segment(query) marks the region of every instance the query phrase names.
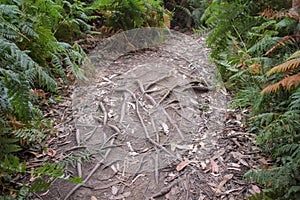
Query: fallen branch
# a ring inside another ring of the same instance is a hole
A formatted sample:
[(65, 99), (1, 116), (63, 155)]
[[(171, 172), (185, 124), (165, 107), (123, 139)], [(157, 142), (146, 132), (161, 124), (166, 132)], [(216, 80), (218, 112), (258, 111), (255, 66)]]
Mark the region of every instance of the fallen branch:
[(150, 136), (146, 126), (140, 113), (138, 107), (139, 109), (139, 104), (137, 100), (138, 99), (135, 99), (136, 103), (136, 112), (140, 122), (141, 122), (143, 128), (145, 133), (146, 137), (149, 141), (151, 143), (160, 149), (161, 149), (166, 152), (166, 153), (170, 155), (177, 160), (181, 161), (181, 159), (180, 159), (174, 155), (168, 150), (164, 147), (153, 140)]
[[(78, 189), (82, 186), (86, 184), (86, 183), (91, 177), (98, 169), (103, 163), (107, 157), (111, 150), (112, 149), (108, 149), (103, 159), (97, 163), (88, 175), (83, 181), (83, 182), (77, 185), (68, 193), (64, 199), (65, 200), (66, 200)], [(115, 138), (112, 138), (111, 142), (111, 146), (114, 142)]]
[(180, 178), (174, 181), (169, 185), (163, 188), (158, 192), (154, 194), (150, 197), (146, 198), (146, 200), (151, 200), (158, 197), (162, 196), (168, 193), (172, 188), (173, 187), (183, 180), (185, 178), (181, 177), (183, 178)]
[(107, 123), (108, 115), (104, 105), (102, 102), (99, 102), (99, 105), (102, 111), (104, 116), (103, 123), (104, 127)]

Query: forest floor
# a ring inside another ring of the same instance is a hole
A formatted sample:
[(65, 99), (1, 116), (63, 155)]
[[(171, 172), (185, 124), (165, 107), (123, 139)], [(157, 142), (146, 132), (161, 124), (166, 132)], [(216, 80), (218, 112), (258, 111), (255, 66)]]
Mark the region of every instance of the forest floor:
[(66, 173), (73, 177), (80, 176), (84, 181), (81, 185), (58, 179), (54, 181), (49, 190), (33, 195), (32, 199), (58, 200), (69, 199), (98, 200), (115, 199), (137, 200), (152, 199), (180, 200), (223, 199), (246, 199), (249, 195), (260, 192), (258, 186), (243, 178), (244, 173), (259, 166), (268, 164), (253, 143), (253, 136), (245, 131), (243, 120), (247, 110), (235, 110), (227, 108), (230, 96), (223, 86), (213, 64), (209, 60), (210, 49), (205, 46), (205, 37), (182, 34), (177, 32), (156, 34), (156, 30), (150, 33), (152, 41), (146, 41), (148, 47), (144, 46), (145, 41), (140, 39), (147, 37), (148, 32), (135, 32), (121, 33), (108, 39), (89, 38), (89, 47), (93, 46), (89, 53), (89, 58), (95, 68), (86, 70), (90, 72), (89, 82), (77, 82), (65, 89), (64, 100), (50, 108), (56, 120), (58, 135), (48, 145), (55, 153), (55, 160), (63, 160), (67, 164)]

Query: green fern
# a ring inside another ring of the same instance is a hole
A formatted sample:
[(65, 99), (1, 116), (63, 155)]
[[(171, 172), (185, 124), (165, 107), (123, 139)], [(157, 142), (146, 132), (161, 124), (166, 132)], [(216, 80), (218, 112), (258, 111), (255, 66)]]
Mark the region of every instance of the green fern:
[[(57, 92), (57, 85), (56, 81), (58, 77), (64, 78), (69, 71), (73, 71), (78, 77), (84, 77), (84, 74), (80, 67), (86, 61), (86, 55), (78, 45), (71, 45), (60, 42), (61, 39), (54, 33), (60, 28), (62, 24), (67, 25), (72, 32), (88, 29), (86, 22), (87, 17), (84, 13), (83, 4), (78, 1), (73, 4), (66, 1), (38, 0), (40, 1), (28, 0), (19, 0), (9, 1), (3, 0), (0, 4), (0, 138), (0, 169), (1, 173), (0, 182), (2, 190), (1, 196), (14, 190), (19, 199), (24, 199), (29, 192), (47, 188), (53, 178), (62, 178), (67, 179), (60, 165), (47, 163), (42, 167), (33, 171), (26, 170), (25, 162), (21, 161), (16, 155), (22, 155), (20, 141), (30, 146), (34, 143), (43, 141), (51, 131), (49, 127), (45, 127), (42, 118), (43, 114), (35, 103), (36, 101), (32, 91), (36, 89), (40, 89), (50, 92)], [(30, 174), (38, 178), (32, 188), (24, 187), (21, 188), (13, 182), (13, 178), (20, 173)], [(67, 6), (71, 10), (68, 13), (63, 6)], [(37, 181), (42, 177), (45, 181)], [(45, 177), (54, 177), (47, 180)], [(13, 125), (18, 123), (20, 127)]]
[(21, 139), (27, 142), (27, 143), (40, 142), (44, 139), (47, 135), (41, 132), (40, 130), (36, 129), (20, 129), (16, 131), (13, 131), (12, 134), (16, 137)]

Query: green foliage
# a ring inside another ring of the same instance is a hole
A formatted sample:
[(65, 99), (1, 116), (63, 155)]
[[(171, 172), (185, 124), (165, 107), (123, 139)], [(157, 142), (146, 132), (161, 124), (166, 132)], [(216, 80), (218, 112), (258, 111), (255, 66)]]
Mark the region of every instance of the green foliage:
[[(169, 2), (170, 5), (175, 8), (175, 13), (177, 9), (178, 10), (183, 11), (183, 15), (184, 13), (186, 16), (186, 18), (183, 24), (180, 24), (181, 26), (186, 27), (193, 27), (197, 29), (198, 28), (202, 27), (204, 28), (202, 24), (203, 22), (203, 20), (201, 20), (201, 17), (206, 9), (208, 5), (208, 1), (206, 0), (198, 1), (200, 0), (190, 0), (186, 1), (182, 1), (181, 3), (177, 4), (171, 3)], [(182, 17), (183, 19), (182, 13), (181, 13), (177, 12), (181, 19)]]
[[(206, 23), (216, 25), (210, 33), (207, 41), (212, 49), (211, 57), (217, 64), (226, 86), (234, 93), (234, 99), (231, 106), (252, 109), (246, 121), (250, 131), (257, 134), (256, 142), (263, 152), (273, 158), (274, 165), (267, 169), (261, 168), (249, 171), (244, 176), (259, 183), (265, 188), (261, 194), (254, 195), (251, 199), (299, 199), (300, 193), (300, 150), (299, 146), (300, 138), (300, 109), (299, 64), (297, 54), (299, 50), (298, 35), (299, 17), (290, 15), (288, 10), (292, 3), (284, 5), (279, 1), (259, 1), (241, 0), (227, 1), (216, 0), (211, 3), (202, 18), (206, 19)], [(278, 9), (276, 12), (269, 8)]]
[(91, 7), (92, 9), (99, 10), (103, 15), (107, 21), (106, 26), (112, 26), (116, 30), (122, 29), (127, 30), (135, 28), (146, 27), (161, 27), (165, 26), (164, 15), (167, 15), (167, 11), (162, 7), (164, 1), (160, 0), (96, 0)]
[(69, 41), (71, 38), (61, 38), (59, 32), (64, 26), (64, 31), (72, 35), (91, 28), (87, 23), (88, 18), (83, 7), (84, 4), (79, 1), (69, 2), (71, 1), (47, 0), (15, 0), (13, 1), (1, 1), (0, 8), (0, 138), (0, 168), (1, 174), (0, 179), (1, 195), (5, 195), (8, 193), (19, 195), (19, 199), (30, 192), (45, 188), (51, 183), (47, 181), (41, 186), (41, 182), (32, 185), (32, 188), (24, 187), (20, 188), (14, 181), (14, 177), (18, 174), (31, 174), (36, 177), (43, 176), (47, 176), (57, 178), (64, 178), (62, 168), (55, 164), (47, 163), (42, 167), (34, 171), (28, 171), (24, 162), (19, 159), (16, 155), (23, 155), (20, 151), (27, 145), (35, 143), (40, 143), (51, 131), (44, 126), (42, 120), (42, 113), (36, 104), (36, 98), (33, 91), (37, 89), (50, 92), (57, 92), (57, 85), (64, 82), (58, 82), (60, 77), (67, 82), (66, 73), (74, 73), (79, 78), (85, 78), (83, 72), (80, 68), (86, 61), (86, 55), (83, 51), (80, 46), (76, 44), (72, 45), (61, 41)]

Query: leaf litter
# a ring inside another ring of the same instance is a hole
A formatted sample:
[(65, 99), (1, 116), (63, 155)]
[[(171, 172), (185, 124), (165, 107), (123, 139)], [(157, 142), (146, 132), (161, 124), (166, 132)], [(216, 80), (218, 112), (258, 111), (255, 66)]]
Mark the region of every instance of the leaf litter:
[[(102, 139), (101, 150), (105, 152), (101, 159), (92, 155), (91, 162), (80, 161), (75, 168), (69, 165), (67, 170), (73, 176), (82, 175), (84, 182), (78, 185), (61, 180), (55, 181), (48, 192), (42, 194), (41, 199), (167, 199), (246, 199), (250, 194), (259, 193), (260, 189), (252, 183), (243, 179), (243, 175), (247, 170), (261, 166), (259, 159), (266, 163), (264, 158), (260, 156), (258, 150), (252, 151), (255, 147), (252, 142), (251, 135), (245, 132), (243, 125), (243, 112), (238, 110), (231, 110), (226, 108), (226, 100), (230, 96), (225, 96), (224, 107), (219, 107), (211, 103), (218, 98), (214, 92), (209, 90), (205, 92), (196, 93), (200, 116), (198, 130), (187, 140), (183, 139), (181, 144), (168, 139), (176, 132), (180, 139), (180, 131), (185, 130), (183, 126), (171, 124), (172, 120), (158, 121), (156, 129), (160, 133), (155, 135), (154, 126), (151, 133), (144, 143), (137, 144), (126, 132), (133, 130), (129, 122), (122, 127), (117, 125), (115, 117), (122, 115), (113, 108), (119, 99), (110, 99), (111, 92), (117, 84), (119, 78), (134, 66), (160, 58), (177, 62), (178, 70), (185, 66), (190, 66), (194, 64), (192, 59), (183, 58), (178, 54), (169, 54), (170, 49), (163, 51), (157, 48), (139, 51), (131, 52), (113, 61), (114, 66), (104, 69), (98, 74), (98, 91), (93, 93), (101, 114), (89, 120), (99, 123), (96, 132), (101, 131), (105, 132)], [(62, 142), (49, 144), (51, 148), (50, 156), (57, 157), (63, 154), (62, 158), (81, 152), (96, 155), (88, 148), (98, 144), (88, 143), (83, 143), (83, 133), (78, 133), (75, 138), (77, 126), (75, 112), (79, 112), (70, 107), (69, 102), (67, 107), (56, 106), (56, 110), (65, 111), (64, 116), (56, 115), (58, 120), (57, 127), (60, 131)], [(131, 163), (121, 163), (118, 157), (108, 162), (105, 156), (109, 157), (113, 155), (109, 150), (119, 146), (128, 148), (130, 152), (135, 152), (131, 157), (140, 157), (140, 161), (135, 167), (135, 172), (128, 171), (125, 167)], [(133, 115), (137, 109), (143, 111), (143, 119), (147, 125), (152, 123), (151, 119), (144, 116), (147, 112), (156, 106), (145, 94), (145, 99), (134, 101), (125, 101), (125, 111)], [(208, 65), (209, 49), (204, 46), (204, 38), (200, 36), (193, 38), (185, 36), (180, 40), (192, 41), (198, 45), (205, 55), (196, 58)], [(180, 108), (178, 103), (172, 99), (172, 94), (168, 92), (161, 96), (152, 96), (157, 103), (167, 105), (173, 110)], [(180, 48), (184, 51), (195, 51), (194, 46), (175, 40), (172, 48)], [(162, 90), (161, 85), (149, 82), (148, 87), (144, 85), (144, 91), (149, 90), (151, 95)], [(144, 155), (149, 152), (156, 152), (152, 162), (151, 170), (145, 170), (144, 164), (150, 164)], [(167, 163), (160, 165), (160, 155), (168, 156)], [(85, 126), (87, 132), (91, 133), (96, 128)], [(189, 76), (193, 76), (193, 71), (184, 71)], [(174, 119), (175, 111), (167, 113)], [(214, 74), (213, 69), (205, 73)], [(143, 88), (136, 86), (140, 93)], [(207, 110), (203, 109), (203, 105), (207, 105)], [(125, 141), (124, 145), (120, 143), (121, 139)], [(212, 81), (208, 79), (201, 83)], [(186, 123), (191, 119), (187, 118)], [(222, 93), (226, 93), (222, 88)], [(144, 101), (144, 105), (139, 103)]]

